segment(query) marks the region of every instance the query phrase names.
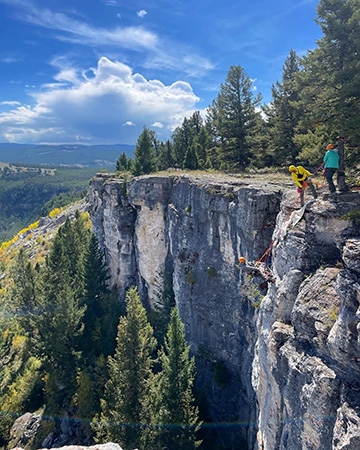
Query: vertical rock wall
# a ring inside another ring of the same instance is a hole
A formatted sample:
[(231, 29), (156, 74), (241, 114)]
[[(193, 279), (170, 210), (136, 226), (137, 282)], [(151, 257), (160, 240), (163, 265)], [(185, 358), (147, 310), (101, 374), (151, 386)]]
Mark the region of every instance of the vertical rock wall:
[(278, 219), (278, 228), (288, 228), (286, 233), (275, 245), (273, 256), (276, 282), (269, 290), (267, 296), (263, 299), (258, 324), (258, 338), (253, 366), (253, 385), (258, 400), (258, 448), (263, 450), (282, 449), (315, 449), (319, 450), (338, 449), (356, 450), (360, 446), (360, 337), (360, 314), (359, 227), (354, 220), (345, 220), (348, 213), (359, 208), (360, 199), (358, 194), (342, 195), (337, 202), (319, 200), (308, 205), (303, 218), (295, 227), (288, 226), (290, 201), (285, 197)]
[(187, 177), (139, 177), (127, 184), (126, 193), (122, 180), (112, 180), (102, 174), (93, 180), (89, 198), (89, 203), (94, 229), (105, 252), (111, 271), (111, 284), (116, 285), (122, 299), (126, 289), (133, 284), (137, 284), (143, 300), (153, 305), (159, 301), (154, 285), (166, 266), (170, 270), (176, 302), (186, 330), (186, 336), (197, 359), (199, 384), (205, 388), (211, 417), (215, 422), (232, 424), (228, 427), (219, 426), (221, 437), (226, 448), (247, 448), (247, 441), (253, 442), (256, 416), (254, 392), (251, 383), (251, 371), (256, 333), (256, 320), (257, 312), (243, 291), (244, 276), (236, 266), (238, 256), (243, 255), (252, 260), (262, 254), (270, 241), (279, 207), (280, 197), (274, 190)]
[[(247, 185), (234, 178), (175, 176), (150, 176), (135, 178), (128, 183), (100, 174), (93, 180), (88, 200), (94, 229), (105, 252), (111, 271), (111, 283), (118, 288), (121, 299), (129, 286), (137, 284), (143, 301), (151, 306), (160, 301), (154, 288), (166, 268), (171, 275), (175, 297), (191, 348), (197, 359), (198, 381), (205, 391), (212, 420), (219, 423), (219, 434), (225, 449), (355, 449), (360, 437), (359, 406), (359, 319), (359, 230), (354, 220), (344, 220), (344, 215), (360, 207), (358, 194), (350, 194), (338, 203), (321, 200), (309, 204), (302, 219), (294, 226), (289, 225), (290, 207), (294, 200), (293, 194), (286, 194), (281, 202), (279, 186)], [(258, 311), (253, 305), (267, 291), (258, 287), (261, 280), (251, 283), (235, 265), (240, 255), (252, 260), (259, 258), (271, 243), (273, 233), (277, 238), (273, 253), (273, 267), (275, 282), (270, 285)]]

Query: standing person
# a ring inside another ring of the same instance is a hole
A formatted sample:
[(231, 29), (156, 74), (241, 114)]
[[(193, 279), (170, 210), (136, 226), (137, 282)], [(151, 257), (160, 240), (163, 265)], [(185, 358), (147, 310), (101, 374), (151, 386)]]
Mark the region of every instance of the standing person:
[(338, 150), (331, 143), (326, 148), (327, 151), (324, 157), (325, 167), (325, 171), (324, 175), (328, 183), (330, 192), (335, 194), (336, 188), (333, 182), (333, 177), (339, 168), (339, 157)]
[(310, 178), (309, 177), (313, 175), (302, 166), (298, 166), (290, 165), (289, 170), (291, 173), (294, 180), (298, 186), (298, 191), (300, 194), (301, 206), (304, 206), (304, 194), (306, 186), (309, 186), (315, 199), (318, 196), (315, 188)]

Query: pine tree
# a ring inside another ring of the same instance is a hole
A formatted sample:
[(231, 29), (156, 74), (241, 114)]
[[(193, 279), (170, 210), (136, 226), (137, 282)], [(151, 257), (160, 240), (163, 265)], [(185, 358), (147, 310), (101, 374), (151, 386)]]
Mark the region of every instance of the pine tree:
[(208, 168), (219, 169), (221, 164), (220, 153), (221, 151), (222, 139), (219, 132), (219, 118), (216, 100), (213, 100), (212, 105), (208, 107), (206, 117), (206, 121), (205, 126), (210, 139), (207, 151), (207, 156), (206, 165), (212, 167), (205, 167)]
[(134, 171), (134, 175), (138, 176), (139, 175), (151, 173), (155, 170), (155, 158), (153, 141), (154, 139), (154, 133), (144, 126), (143, 130), (138, 139), (136, 145), (135, 154)]
[(194, 133), (193, 124), (190, 120), (185, 118), (181, 126), (175, 129), (172, 135), (173, 145), (176, 161), (176, 166), (182, 168), (184, 163), (185, 156), (188, 149), (193, 143)]
[(251, 148), (252, 153), (251, 164), (259, 168), (266, 167), (270, 167), (275, 164), (274, 157), (274, 144), (271, 138), (270, 124), (264, 120), (259, 116), (256, 121), (256, 124), (251, 134), (248, 138), (248, 142)]
[(41, 303), (41, 292), (38, 274), (30, 263), (26, 254), (22, 247), (16, 259), (15, 264), (12, 270), (12, 277), (14, 285), (10, 298), (11, 298), (11, 305), (14, 309), (16, 318), (26, 332), (30, 334), (34, 331), (31, 322), (31, 316), (35, 314), (38, 307)]
[(127, 171), (128, 169), (128, 160), (127, 156), (125, 152), (123, 152), (119, 157), (116, 162), (116, 171)]
[(53, 241), (51, 249), (46, 261), (45, 273), (46, 285), (46, 295), (49, 302), (59, 289), (68, 284), (77, 299), (83, 299), (84, 293), (84, 258), (90, 236), (90, 232), (85, 227), (82, 217), (78, 215), (76, 220), (72, 223), (68, 217), (65, 223), (59, 230)]
[(345, 136), (348, 148), (352, 148), (350, 155), (355, 161), (359, 153), (360, 130), (358, 123), (360, 112), (360, 58), (353, 55), (360, 55), (360, 37), (358, 19), (360, 5), (359, 0), (320, 0), (317, 6), (317, 15), (316, 22), (320, 25), (324, 35), (321, 39), (317, 41), (318, 47), (311, 51), (303, 58), (302, 63), (304, 67), (299, 76), (299, 88), (302, 94), (298, 106), (307, 112), (302, 119), (297, 140), (304, 147), (300, 157), (319, 163), (323, 157), (326, 145), (330, 142), (335, 142), (337, 136)]
[(175, 305), (175, 296), (173, 288), (173, 269), (165, 266), (157, 275), (154, 282), (154, 303), (152, 308), (148, 314), (150, 323), (154, 330), (154, 335), (158, 343), (162, 345), (169, 323), (172, 309)]
[(174, 166), (174, 156), (171, 142), (168, 139), (165, 143), (161, 143), (159, 147), (159, 151), (157, 161), (157, 166), (158, 170), (165, 170), (169, 168)]
[(203, 121), (201, 115), (199, 111), (195, 111), (189, 119), (189, 123), (191, 128), (192, 128), (194, 136), (195, 137), (198, 135), (202, 127), (203, 123)]
[(220, 155), (222, 163), (222, 167), (228, 169), (243, 169), (248, 165), (251, 155), (251, 149), (248, 142), (248, 138), (256, 124), (256, 119), (259, 114), (255, 110), (261, 100), (261, 95), (254, 97), (252, 89), (252, 81), (241, 66), (231, 66), (226, 78), (225, 83), (221, 84), (220, 91), (212, 107), (216, 109), (216, 122), (213, 126), (218, 134), (217, 138), (220, 140)]
[(171, 318), (164, 345), (159, 354), (161, 369), (159, 373), (153, 376), (150, 383), (147, 407), (149, 426), (142, 432), (142, 440), (144, 447), (150, 450), (163, 450), (175, 448), (181, 450), (188, 450), (197, 448), (202, 443), (195, 438), (201, 426), (198, 415), (198, 409), (194, 404), (193, 386), (195, 374), (195, 363), (194, 358), (189, 358), (189, 348), (185, 340), (185, 330), (175, 307), (171, 314)]
[(58, 407), (61, 408), (62, 402), (69, 403), (76, 388), (76, 379), (80, 356), (76, 349), (77, 345), (77, 340), (83, 331), (82, 319), (86, 308), (79, 306), (79, 302), (76, 298), (70, 286), (67, 284), (58, 288), (57, 292), (53, 295), (51, 303), (44, 302), (42, 314), (34, 318), (34, 325), (37, 330), (37, 334), (34, 340), (38, 353), (44, 361), (46, 370), (54, 382), (54, 389), (57, 391), (50, 394), (58, 399)]
[(126, 448), (136, 448), (140, 441), (141, 419), (142, 419), (145, 388), (151, 372), (152, 361), (151, 356), (156, 346), (156, 342), (153, 336), (153, 331), (147, 320), (146, 312), (140, 301), (136, 287), (128, 291), (126, 298), (127, 302), (127, 313), (125, 317), (120, 318), (117, 337), (117, 345), (114, 357), (109, 357), (108, 367), (110, 377), (105, 387), (105, 395), (101, 403), (102, 411), (98, 427), (104, 431), (106, 439), (117, 442)]
[(187, 169), (194, 170), (198, 169), (199, 167), (198, 157), (194, 145), (190, 145), (186, 151), (184, 159), (183, 167)]
[[(99, 369), (102, 365), (103, 355), (107, 356), (114, 353), (115, 348), (116, 328), (120, 312), (120, 304), (108, 287), (108, 275), (103, 251), (100, 249), (96, 235), (92, 233), (85, 257), (84, 267), (85, 287), (84, 298), (80, 305), (86, 308), (83, 319), (84, 329), (77, 343), (77, 349), (82, 355), (81, 373), (77, 378), (78, 415), (86, 417), (92, 417), (100, 411), (100, 400), (102, 396), (105, 383)], [(86, 390), (91, 390), (91, 398), (86, 394)]]
[(272, 86), (272, 95), (273, 99), (270, 107), (266, 109), (268, 117), (271, 139), (269, 143), (274, 153), (274, 160), (276, 164), (295, 164), (297, 155), (301, 149), (299, 145), (293, 140), (299, 123), (301, 114), (299, 109), (296, 105), (299, 100), (299, 93), (296, 82), (296, 76), (300, 73), (299, 63), (299, 59), (294, 50), (291, 50), (289, 55), (286, 59), (283, 68), (282, 83), (278, 82)]
[(38, 355), (43, 358), (48, 377), (47, 390), (48, 397), (58, 408), (62, 406), (62, 402), (69, 403), (77, 385), (76, 381), (77, 371), (80, 365), (80, 356), (78, 346), (79, 339), (83, 331), (83, 325), (82, 321), (86, 308), (84, 304), (85, 287), (84, 270), (84, 260), (90, 234), (85, 225), (83, 216), (77, 212), (76, 219), (73, 223), (68, 219), (60, 229), (55, 237), (46, 262), (43, 279), (44, 293), (41, 304), (37, 306), (37, 313), (32, 316), (32, 327), (37, 331), (34, 337), (34, 342)]
[[(109, 278), (106, 267), (104, 255), (99, 246), (96, 235), (92, 233), (87, 251), (85, 257), (84, 269), (85, 285), (85, 290), (84, 299), (82, 303), (86, 308), (84, 319), (84, 332), (80, 341), (80, 348), (88, 362), (92, 361), (102, 353), (106, 355), (110, 354), (113, 349), (112, 339), (108, 342), (109, 333), (112, 338), (112, 328), (116, 331), (116, 323), (109, 327), (109, 320), (108, 316), (113, 303), (107, 283)], [(113, 317), (117, 321), (119, 317)]]
[(91, 375), (85, 370), (81, 370), (77, 377), (77, 381), (78, 387), (76, 397), (76, 402), (78, 409), (77, 416), (83, 419), (92, 419), (96, 410), (96, 392), (94, 388), (94, 383)]
[(194, 145), (194, 149), (198, 157), (198, 160), (199, 168), (203, 169), (206, 168), (206, 162), (208, 158), (208, 150), (210, 146), (210, 137), (205, 126), (201, 126), (201, 127), (197, 135), (195, 136), (193, 144)]

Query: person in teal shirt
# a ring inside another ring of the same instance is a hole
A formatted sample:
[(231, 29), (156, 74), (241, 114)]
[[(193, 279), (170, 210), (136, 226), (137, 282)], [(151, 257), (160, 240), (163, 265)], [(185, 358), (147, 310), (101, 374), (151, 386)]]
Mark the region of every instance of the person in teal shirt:
[(339, 155), (337, 149), (331, 143), (326, 148), (327, 152), (324, 157), (325, 167), (325, 171), (324, 176), (328, 183), (330, 192), (335, 194), (336, 188), (333, 182), (333, 177), (336, 172), (339, 168)]

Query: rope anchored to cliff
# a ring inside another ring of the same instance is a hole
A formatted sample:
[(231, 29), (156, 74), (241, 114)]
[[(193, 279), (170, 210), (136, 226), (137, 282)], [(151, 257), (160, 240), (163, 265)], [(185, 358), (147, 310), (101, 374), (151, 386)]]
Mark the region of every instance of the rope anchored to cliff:
[[(265, 252), (258, 260), (252, 263), (247, 262), (243, 256), (239, 258), (240, 267), (244, 267), (246, 271), (258, 271), (265, 281), (270, 282), (274, 282), (274, 279), (271, 268), (271, 251), (278, 239), (280, 235), (288, 225), (287, 223), (295, 209), (296, 205), (299, 201), (303, 202), (304, 194), (308, 186), (310, 186), (315, 198), (317, 198), (317, 195), (312, 184), (311, 179), (324, 166), (325, 162), (324, 162), (312, 174), (304, 169), (303, 178), (300, 182), (302, 187), (298, 189), (299, 195), (291, 207), (289, 212), (284, 221), (285, 227), (280, 227), (274, 238)], [(294, 225), (301, 219), (305, 211), (306, 204), (301, 207), (299, 216)], [(300, 167), (290, 166), (290, 170), (293, 168), (299, 172)], [(289, 171), (293, 173), (293, 170)]]

